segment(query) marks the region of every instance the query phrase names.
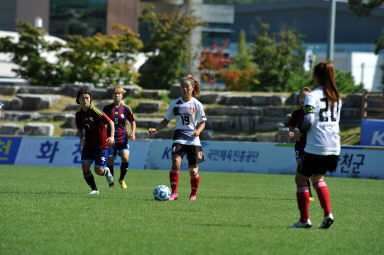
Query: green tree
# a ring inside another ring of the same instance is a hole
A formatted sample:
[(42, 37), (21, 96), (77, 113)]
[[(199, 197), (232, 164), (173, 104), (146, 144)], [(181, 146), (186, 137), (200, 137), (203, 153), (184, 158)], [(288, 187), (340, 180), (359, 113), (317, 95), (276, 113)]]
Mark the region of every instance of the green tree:
[(180, 10), (174, 13), (169, 14), (155, 14), (152, 7), (143, 10), (139, 20), (141, 22), (147, 24), (151, 33), (148, 43), (144, 45), (143, 52), (151, 53), (146, 63), (141, 67), (139, 71), (141, 75), (139, 79), (139, 85), (145, 88), (169, 89), (180, 77), (183, 73), (183, 66), (187, 64), (189, 59), (188, 52), (188, 44), (187, 40), (194, 28), (203, 24), (196, 21), (196, 17), (189, 14), (181, 14)]
[(294, 29), (290, 29), (276, 33), (268, 34), (269, 25), (265, 23), (260, 23), (260, 32), (256, 36), (256, 41), (252, 44), (251, 43), (253, 59), (259, 71), (258, 78), (260, 85), (254, 89), (261, 91), (286, 91), (287, 82), (289, 79), (292, 72), (299, 74), (303, 74), (302, 62), (304, 58), (304, 53), (302, 47), (301, 35)]
[(252, 66), (253, 65), (252, 61), (252, 57), (249, 52), (246, 40), (246, 34), (244, 30), (241, 30), (239, 36), (237, 47), (237, 54), (233, 59), (232, 66), (239, 69), (246, 69)]
[(361, 0), (348, 0), (349, 7), (356, 15), (360, 17), (364, 16), (368, 16), (372, 10), (373, 9), (378, 7), (384, 3), (384, 1), (382, 0), (368, 0), (365, 2)]
[(18, 68), (12, 70), (17, 74), (17, 76), (28, 80), (31, 85), (54, 86), (60, 85), (63, 78), (63, 72), (62, 67), (56, 63), (52, 63), (47, 60), (45, 56), (49, 54), (53, 55), (64, 46), (59, 42), (51, 43), (44, 39), (45, 31), (41, 28), (36, 28), (26, 22), (18, 20), (17, 25), (20, 34), (18, 42), (14, 42), (11, 37), (0, 38), (0, 52), (12, 54), (12, 59), (13, 63), (17, 64)]
[(92, 37), (83, 38), (82, 36), (68, 36), (67, 50), (60, 55), (61, 63), (66, 63), (65, 68), (65, 80), (69, 82), (77, 82), (90, 83), (103, 86), (131, 84), (136, 82), (138, 75), (133, 66), (134, 57), (142, 46), (142, 42), (138, 39), (138, 35), (134, 33), (127, 27), (120, 25), (113, 26), (121, 33), (108, 36), (99, 33)]

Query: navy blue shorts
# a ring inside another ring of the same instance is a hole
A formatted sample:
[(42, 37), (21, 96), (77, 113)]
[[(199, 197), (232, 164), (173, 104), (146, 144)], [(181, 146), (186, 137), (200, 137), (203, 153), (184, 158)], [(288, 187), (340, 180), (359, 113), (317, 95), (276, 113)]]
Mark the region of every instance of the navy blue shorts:
[(296, 160), (299, 160), (303, 158), (305, 152), (303, 151), (305, 150), (297, 150), (295, 149)]
[(108, 157), (112, 157), (117, 158), (115, 157), (119, 154), (120, 156), (120, 152), (125, 151), (125, 150), (129, 152), (129, 144), (127, 143), (117, 143), (114, 145), (110, 145), (108, 149)]
[(97, 149), (93, 149), (85, 147), (84, 147), (82, 151), (81, 157), (81, 161), (88, 162), (93, 162), (94, 160), (95, 166), (103, 167), (107, 166), (106, 165), (108, 154), (108, 149), (105, 148), (101, 149), (95, 148)]

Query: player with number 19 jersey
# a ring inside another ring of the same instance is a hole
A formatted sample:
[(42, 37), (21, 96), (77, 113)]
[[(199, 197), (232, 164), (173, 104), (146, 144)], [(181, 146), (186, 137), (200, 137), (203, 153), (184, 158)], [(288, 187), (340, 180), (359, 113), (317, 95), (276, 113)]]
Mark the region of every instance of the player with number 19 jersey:
[(176, 125), (173, 140), (174, 143), (189, 145), (201, 146), (199, 136), (193, 136), (194, 131), (197, 129), (197, 125), (203, 121), (207, 120), (202, 104), (198, 100), (194, 98), (187, 102), (183, 101), (182, 97), (172, 101), (164, 118), (168, 120), (176, 119)]
[(340, 99), (333, 106), (329, 104), (323, 86), (320, 86), (313, 90), (313, 91), (306, 95), (304, 104), (305, 106), (305, 114), (314, 114), (315, 119), (311, 129), (309, 129), (307, 133), (307, 139), (306, 146), (304, 150), (305, 152), (318, 155), (340, 155), (340, 132), (339, 128), (340, 114), (342, 103)]

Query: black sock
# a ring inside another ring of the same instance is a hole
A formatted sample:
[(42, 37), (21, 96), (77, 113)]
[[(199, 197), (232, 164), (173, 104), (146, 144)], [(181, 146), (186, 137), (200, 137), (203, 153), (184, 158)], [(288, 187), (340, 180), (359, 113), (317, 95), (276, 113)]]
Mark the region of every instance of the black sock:
[(130, 162), (124, 163), (122, 161), (120, 168), (121, 172), (120, 170), (120, 179), (118, 180), (123, 180), (125, 176), (128, 169), (129, 163)]
[(83, 172), (83, 176), (85, 180), (89, 186), (92, 190), (98, 190), (95, 183), (94, 178), (94, 177), (91, 171), (89, 171), (89, 172), (85, 174)]
[(113, 165), (107, 165), (108, 169), (109, 168), (112, 175), (113, 176), (114, 176), (114, 172)]

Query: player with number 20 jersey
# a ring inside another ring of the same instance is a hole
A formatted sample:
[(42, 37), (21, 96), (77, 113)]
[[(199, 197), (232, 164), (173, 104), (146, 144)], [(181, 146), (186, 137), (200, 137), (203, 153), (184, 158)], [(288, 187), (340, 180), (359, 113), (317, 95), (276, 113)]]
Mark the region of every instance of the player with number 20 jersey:
[(326, 95), (324, 91), (324, 87), (320, 86), (313, 90), (313, 91), (306, 95), (305, 100), (306, 114), (314, 114), (314, 122), (307, 133), (307, 139), (306, 146), (304, 150), (305, 152), (318, 155), (340, 155), (340, 132), (339, 128), (340, 112), (342, 104), (340, 98), (332, 107), (329, 103)]

